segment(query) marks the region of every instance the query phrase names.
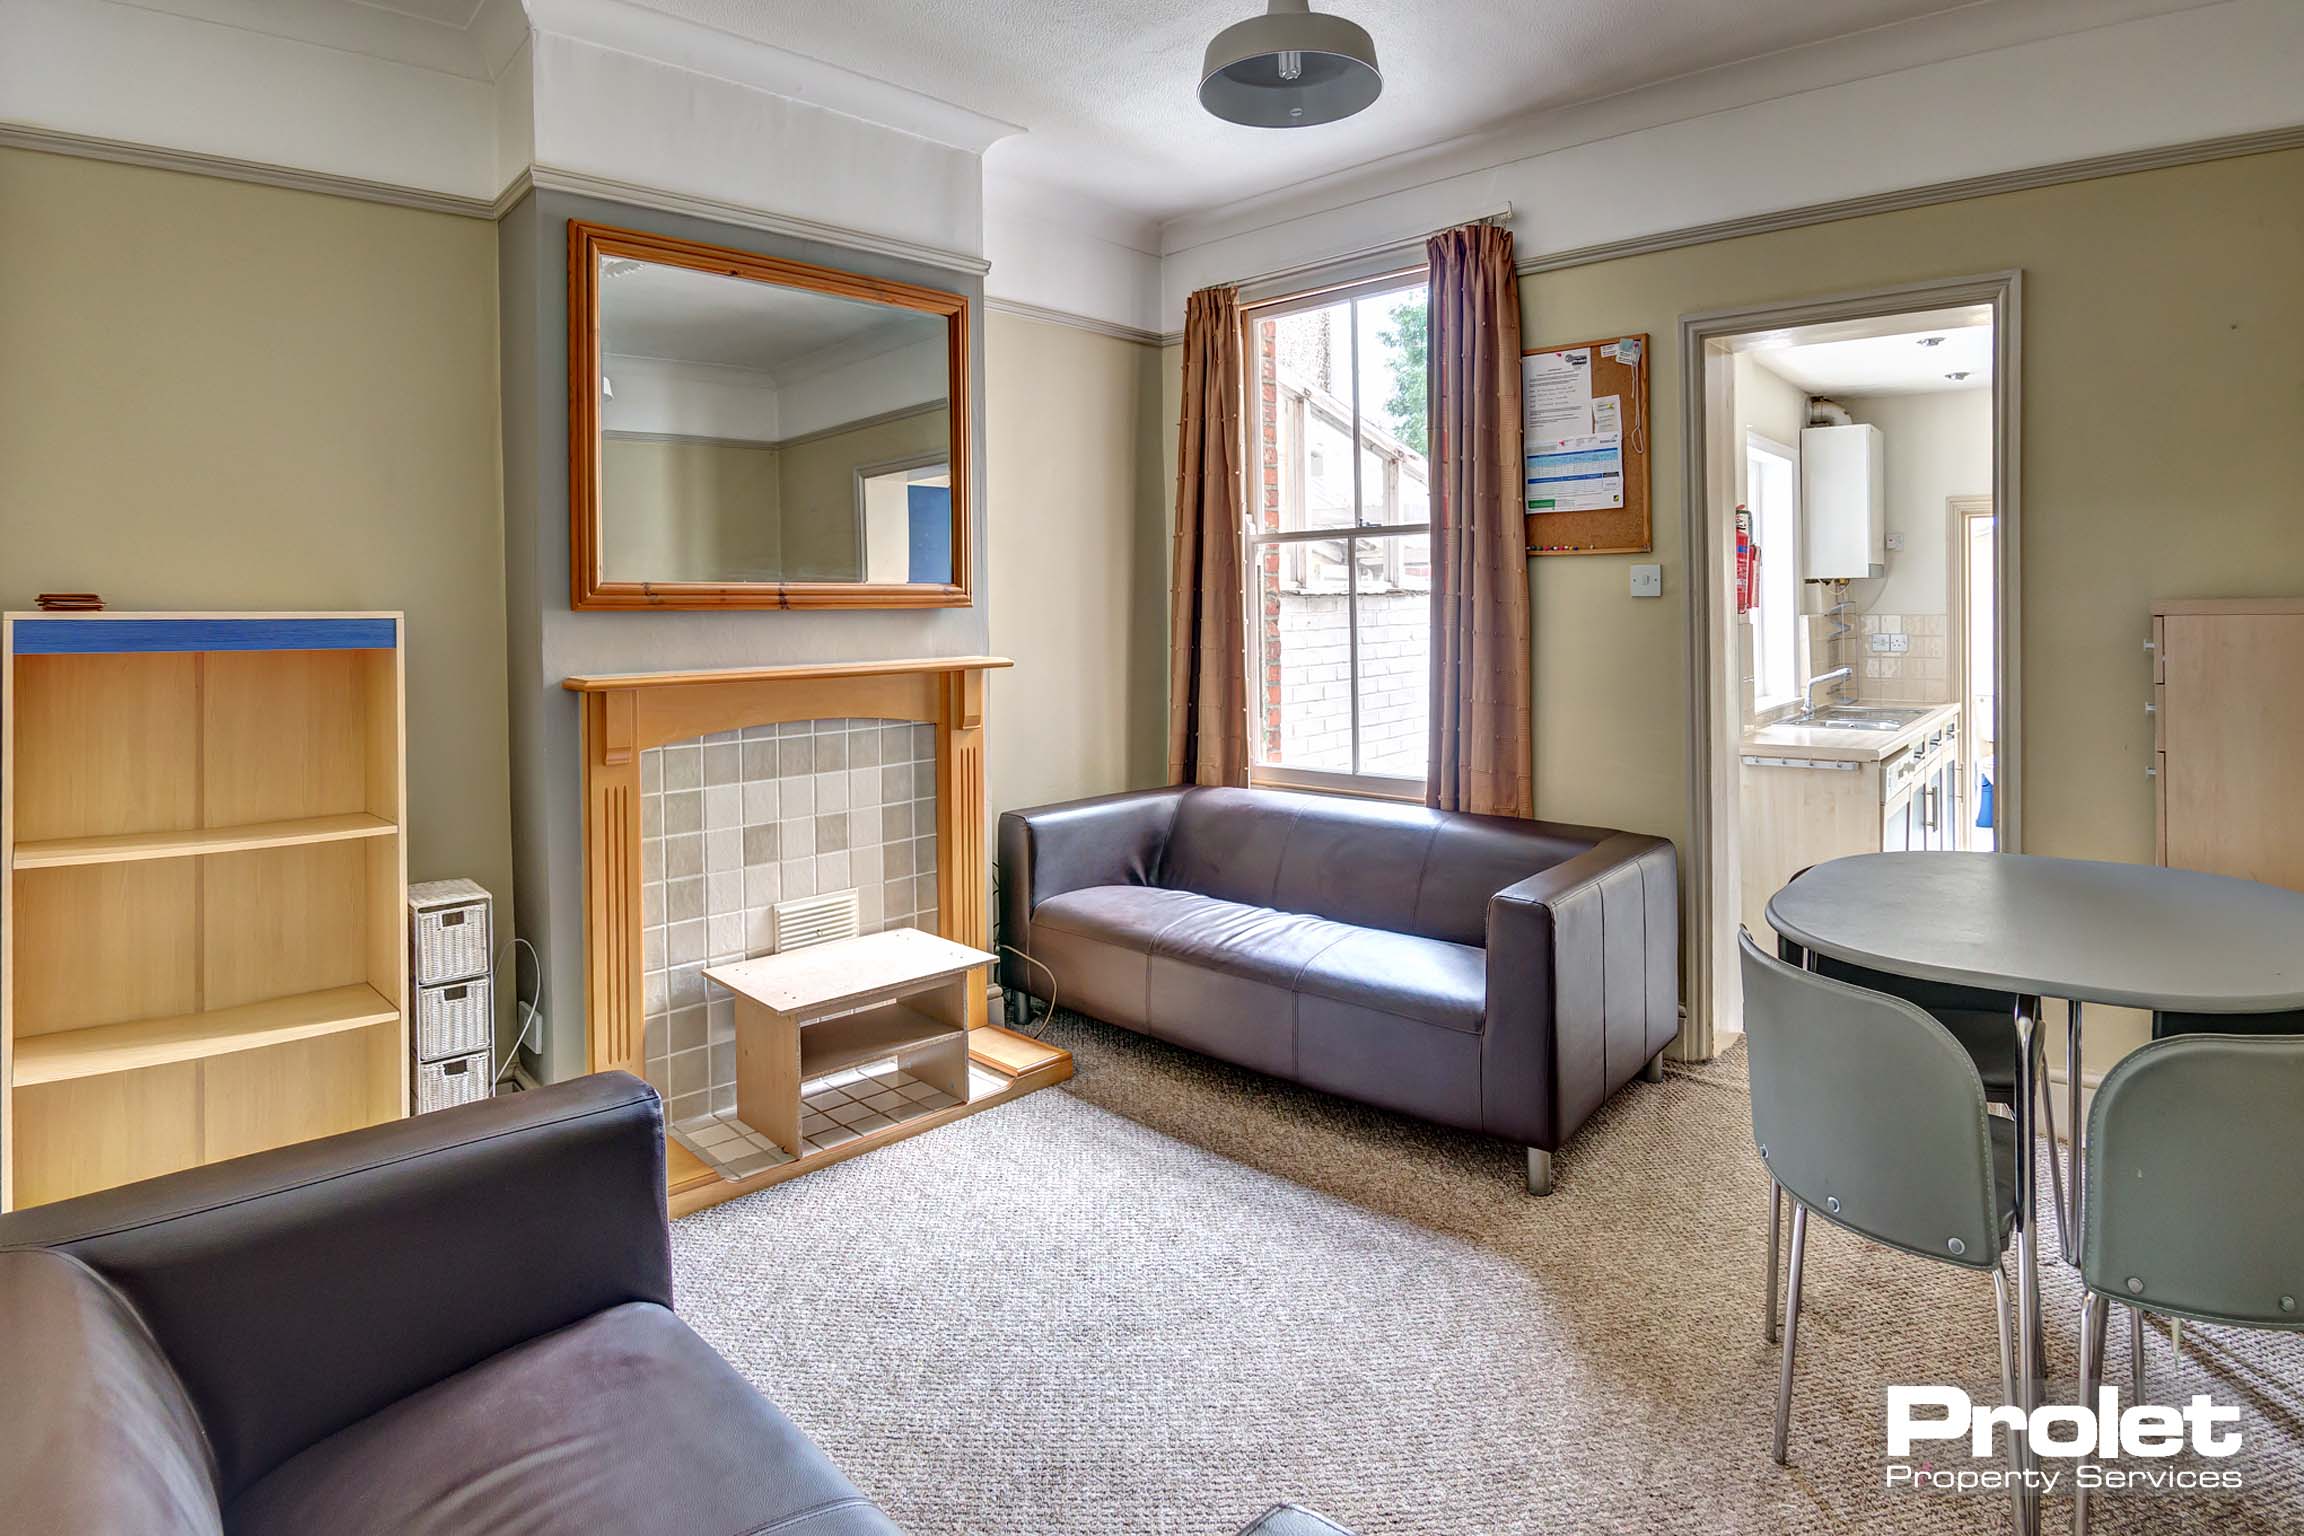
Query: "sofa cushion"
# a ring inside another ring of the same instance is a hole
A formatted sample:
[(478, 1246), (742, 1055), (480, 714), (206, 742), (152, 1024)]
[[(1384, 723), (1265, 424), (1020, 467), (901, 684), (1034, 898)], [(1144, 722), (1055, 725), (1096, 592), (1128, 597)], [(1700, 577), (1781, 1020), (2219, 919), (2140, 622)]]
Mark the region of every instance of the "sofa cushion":
[(0, 1489), (6, 1490), (6, 1528), (27, 1532), (147, 1532), (181, 1536), (221, 1531), (210, 1449), (187, 1395), (141, 1319), (112, 1286), (75, 1258), (45, 1250), (0, 1250)]
[(1484, 949), (1377, 929), (1354, 928), (1305, 966), (1295, 984), (1300, 992), (1470, 1034), (1481, 1031), (1486, 1003), (1486, 953)]
[(898, 1529), (857, 1491), (812, 1442), (668, 1310), (652, 1302), (621, 1305), (488, 1359), (314, 1445), (255, 1483), (227, 1512), (232, 1536), (453, 1536), (482, 1530), (504, 1536), (581, 1531), (603, 1536), (742, 1536), (889, 1536)]
[(1233, 902), (1316, 915), (1351, 924), (1477, 946), (1484, 943), (1487, 902), (1496, 892), (1588, 851), (1609, 834), (1603, 829), (1501, 817), (1467, 815), (1347, 797), (1260, 789), (1202, 787), (1181, 795), (1156, 883)]

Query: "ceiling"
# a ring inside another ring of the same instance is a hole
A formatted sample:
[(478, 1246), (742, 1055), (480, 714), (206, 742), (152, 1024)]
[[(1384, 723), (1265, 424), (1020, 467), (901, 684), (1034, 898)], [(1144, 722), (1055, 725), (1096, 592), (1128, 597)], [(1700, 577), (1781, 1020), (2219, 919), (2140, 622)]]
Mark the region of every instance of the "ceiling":
[(776, 377), (800, 377), (830, 365), (857, 362), (903, 346), (943, 340), (947, 326), (940, 316), (667, 265), (612, 260), (602, 278), (600, 331), (602, 352), (748, 370)]
[(1988, 310), (1897, 317), (1865, 324), (1883, 334), (1832, 335), (1816, 340), (1814, 332), (1794, 331), (1775, 334), (1748, 348), (1755, 360), (1809, 395), (1846, 396), (1931, 393), (1989, 388), (1992, 377), (1993, 343)]
[(1158, 220), (1227, 204), (1556, 107), (1959, 6), (1940, 0), (1498, 0), (1314, 0), (1372, 32), (1385, 79), (1383, 95), (1371, 109), (1342, 123), (1307, 129), (1263, 130), (1228, 125), (1203, 112), (1195, 98), (1203, 47), (1219, 29), (1264, 10), (1260, 0), (837, 0), (637, 0), (648, 8), (833, 64), (1027, 128), (1027, 133), (994, 145), (987, 165)]

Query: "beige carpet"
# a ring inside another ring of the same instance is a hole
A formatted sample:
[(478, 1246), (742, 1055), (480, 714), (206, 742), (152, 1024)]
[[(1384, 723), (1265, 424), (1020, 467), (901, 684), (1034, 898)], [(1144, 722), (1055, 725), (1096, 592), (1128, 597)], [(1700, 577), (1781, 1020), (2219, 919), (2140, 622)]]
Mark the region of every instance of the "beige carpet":
[[(1790, 1470), (1766, 1457), (1777, 1353), (1760, 1335), (1765, 1182), (1751, 1148), (1740, 1057), (1627, 1088), (1568, 1148), (1552, 1200), (1524, 1196), (1516, 1150), (1299, 1090), (1097, 1024), (1061, 1018), (1052, 1035), (1079, 1057), (1074, 1083), (676, 1223), (673, 1238), (680, 1310), (913, 1534), (1227, 1533), (1279, 1498), (1309, 1503), (1366, 1536), (1660, 1531), (1937, 1532), (2006, 1530), (2005, 1498), (1889, 1492), (1881, 1488), (1882, 1394), (1888, 1382), (1958, 1382), (1982, 1397), (1997, 1390), (1987, 1280), (1874, 1248), (1815, 1224)], [(2101, 1532), (2304, 1530), (2304, 1352), (2284, 1337), (2190, 1332), (2181, 1387), (2247, 1405), (2244, 1495), (2114, 1495)], [(2054, 1367), (2069, 1372), (2075, 1300), (2065, 1269), (2046, 1268)], [(2177, 1384), (2164, 1339), (2154, 1339), (2155, 1397), (2168, 1402)]]

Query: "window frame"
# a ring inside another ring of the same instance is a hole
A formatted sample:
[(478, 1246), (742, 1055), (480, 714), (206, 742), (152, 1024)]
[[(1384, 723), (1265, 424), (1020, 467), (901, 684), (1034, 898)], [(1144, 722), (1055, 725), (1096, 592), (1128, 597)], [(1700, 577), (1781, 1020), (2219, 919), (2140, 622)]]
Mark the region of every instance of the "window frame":
[[(1359, 522), (1366, 511), (1358, 333), (1360, 300), (1421, 282), (1429, 295), (1429, 261), (1418, 260), (1384, 272), (1241, 304), (1240, 317), (1243, 379), (1242, 466), (1257, 464), (1260, 361), (1257, 330), (1261, 322), (1342, 304), (1351, 318), (1346, 347), (1351, 363), (1351, 461), (1353, 521), (1333, 527), (1262, 530), (1256, 524), (1257, 474), (1243, 472), (1238, 516), (1241, 538), (1243, 665), (1248, 701), (1249, 784), (1424, 804), (1430, 786), (1430, 764), (1420, 777), (1360, 771), (1361, 737), (1358, 541), (1399, 544), (1420, 534), (1430, 539), (1432, 523), (1396, 524)], [(1261, 762), (1262, 637), (1256, 619), (1257, 557), (1264, 546), (1333, 542), (1344, 544), (1349, 725), (1353, 770), (1316, 769)], [(1282, 476), (1282, 496), (1301, 503), (1305, 489)], [(1397, 567), (1397, 549), (1387, 552)]]

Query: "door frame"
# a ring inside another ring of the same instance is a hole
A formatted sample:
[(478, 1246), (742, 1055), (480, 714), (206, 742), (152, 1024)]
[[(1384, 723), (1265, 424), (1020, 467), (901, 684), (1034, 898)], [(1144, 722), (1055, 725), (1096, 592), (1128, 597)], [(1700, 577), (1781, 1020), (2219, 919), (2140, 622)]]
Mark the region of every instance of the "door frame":
[[(1969, 610), (1968, 527), (1973, 518), (1997, 516), (1993, 496), (1986, 494), (1955, 494), (1946, 498), (1947, 547), (1947, 622), (1951, 677), (1962, 719), (1960, 774), (1964, 822), (1971, 822), (1981, 790), (1981, 773), (1975, 729), (1967, 707), (1972, 693), (1967, 643)], [(1999, 818), (1995, 804), (1995, 832), (1997, 839)], [(1963, 833), (1973, 828), (1964, 824)]]
[(1688, 840), (1680, 852), (1688, 877), (1687, 1014), (1677, 1055), (1709, 1059), (1736, 1029), (1723, 1024), (1717, 1002), (1739, 1000), (1733, 925), (1722, 920), (1736, 912), (1735, 777), (1741, 725), (1715, 670), (1729, 643), (1733, 601), (1732, 529), (1710, 509), (1733, 506), (1733, 466), (1709, 427), (1728, 408), (1732, 363), (1729, 340), (1753, 332), (1885, 318), (1916, 311), (1983, 305), (1991, 311), (1994, 334), (1992, 494), (1996, 519), (1996, 749), (2001, 772), (1994, 782), (2001, 851), (2021, 847), (2021, 271), (2010, 270), (1683, 315), (1678, 325), (1683, 377), (1683, 520), (1689, 575), (1687, 654), (1689, 739)]

